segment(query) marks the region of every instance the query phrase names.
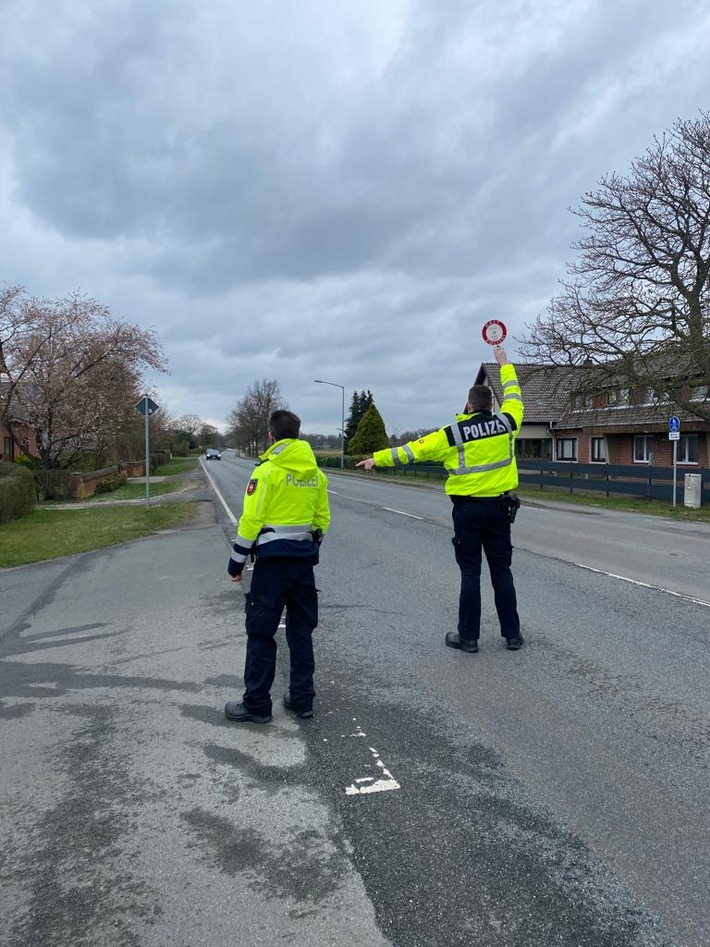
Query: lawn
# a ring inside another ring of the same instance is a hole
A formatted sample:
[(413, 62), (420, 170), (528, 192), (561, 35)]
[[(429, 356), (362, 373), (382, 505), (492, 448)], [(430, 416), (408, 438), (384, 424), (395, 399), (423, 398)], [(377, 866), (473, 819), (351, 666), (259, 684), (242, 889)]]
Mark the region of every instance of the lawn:
[(191, 458), (173, 458), (168, 463), (157, 468), (155, 476), (172, 476), (186, 473), (197, 469), (199, 461), (195, 456)]
[(38, 509), (24, 518), (0, 525), (0, 568), (11, 567), (98, 549), (151, 534), (157, 531), (190, 522), (197, 508), (192, 503), (171, 503), (147, 509), (139, 506), (99, 507), (88, 509), (46, 510)]
[[(199, 482), (187, 477), (180, 477), (179, 475), (194, 472), (198, 467), (198, 460), (194, 458), (175, 458), (158, 468), (155, 474), (151, 475), (150, 486), (150, 498), (177, 492), (192, 486), (200, 486)], [(98, 493), (86, 498), (80, 502), (106, 503), (121, 500), (134, 500), (145, 499), (146, 491), (145, 482), (141, 483), (129, 483), (109, 493)], [(168, 480), (156, 482), (153, 477), (168, 477)]]
[(682, 489), (678, 491), (676, 507), (674, 509), (671, 502), (662, 500), (650, 500), (638, 497), (609, 497), (580, 492), (572, 494), (568, 491), (551, 488), (539, 489), (522, 485), (515, 491), (524, 499), (557, 502), (609, 510), (615, 510), (659, 516), (690, 521), (710, 522), (710, 506), (704, 505), (697, 509), (687, 508), (683, 505)]

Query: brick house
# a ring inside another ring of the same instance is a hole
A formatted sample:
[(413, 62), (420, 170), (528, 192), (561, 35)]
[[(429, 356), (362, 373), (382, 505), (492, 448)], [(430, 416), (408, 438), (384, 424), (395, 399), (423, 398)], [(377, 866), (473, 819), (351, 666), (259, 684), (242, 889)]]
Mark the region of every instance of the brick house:
[[(27, 419), (20, 407), (10, 412), (10, 419), (15, 437), (14, 441), (6, 424), (0, 419), (0, 459), (12, 462), (21, 454), (37, 456), (38, 452), (34, 433), (27, 423)], [(7, 384), (0, 384), (0, 400), (7, 398), (8, 388)]]
[[(525, 416), (515, 451), (521, 459), (537, 459), (586, 464), (645, 465), (673, 467), (673, 444), (668, 437), (668, 419), (674, 415), (680, 419), (680, 438), (677, 442), (677, 464), (690, 470), (710, 469), (710, 423), (680, 409), (669, 400), (666, 404), (643, 388), (633, 389), (619, 385), (607, 387), (592, 395), (576, 393), (581, 368), (523, 364), (516, 366), (525, 404)], [(503, 399), (497, 363), (481, 363), (475, 383), (490, 385), (498, 408)], [(700, 384), (685, 394), (710, 406), (710, 384)]]

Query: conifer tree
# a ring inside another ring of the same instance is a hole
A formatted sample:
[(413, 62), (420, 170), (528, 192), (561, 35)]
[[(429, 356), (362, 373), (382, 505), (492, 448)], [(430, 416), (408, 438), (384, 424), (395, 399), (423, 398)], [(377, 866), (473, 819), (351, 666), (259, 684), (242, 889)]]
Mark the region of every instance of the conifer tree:
[(371, 454), (375, 451), (389, 447), (389, 441), (383, 420), (373, 400), (367, 408), (358, 426), (356, 434), (348, 444), (348, 453), (352, 455)]
[(349, 416), (346, 420), (344, 435), (346, 452), (348, 452), (348, 446), (349, 442), (356, 434), (358, 426), (364, 415), (367, 409), (373, 401), (373, 397), (370, 390), (359, 392), (355, 390), (352, 397)]

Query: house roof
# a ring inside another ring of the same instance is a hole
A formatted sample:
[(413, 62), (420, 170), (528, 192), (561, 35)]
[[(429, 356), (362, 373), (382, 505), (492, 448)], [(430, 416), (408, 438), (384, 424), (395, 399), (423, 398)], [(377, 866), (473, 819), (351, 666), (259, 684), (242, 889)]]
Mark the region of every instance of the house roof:
[[(515, 366), (521, 387), (525, 409), (524, 425), (544, 424), (553, 427), (556, 431), (586, 428), (602, 428), (610, 433), (643, 428), (649, 429), (666, 427), (670, 415), (677, 415), (687, 430), (707, 430), (708, 423), (673, 404), (634, 404), (576, 409), (571, 407), (571, 395), (582, 385), (583, 377), (587, 370), (584, 366), (557, 366), (541, 363), (523, 363)], [(475, 383), (489, 385), (499, 405), (503, 399), (499, 368), (496, 362), (481, 363)], [(614, 388), (610, 383), (604, 387)]]
[[(28, 419), (28, 416), (25, 409), (18, 405), (16, 396), (12, 404), (12, 409), (10, 413), (10, 420), (17, 422), (27, 423)], [(0, 401), (5, 401), (11, 392), (11, 386), (9, 382), (0, 382)]]
[(602, 428), (611, 433), (618, 433), (624, 430), (666, 428), (670, 416), (677, 416), (683, 424), (685, 430), (707, 430), (707, 422), (673, 404), (632, 404), (630, 405), (578, 410), (573, 410), (567, 405), (553, 426), (556, 431), (584, 428)]
[[(574, 389), (576, 380), (583, 369), (573, 366), (556, 366), (539, 363), (524, 363), (515, 366), (523, 397), (526, 424), (549, 424), (558, 420), (567, 409), (570, 395)], [(499, 405), (503, 398), (499, 367), (496, 362), (482, 363), (477, 374), (475, 384), (487, 384), (492, 390)]]

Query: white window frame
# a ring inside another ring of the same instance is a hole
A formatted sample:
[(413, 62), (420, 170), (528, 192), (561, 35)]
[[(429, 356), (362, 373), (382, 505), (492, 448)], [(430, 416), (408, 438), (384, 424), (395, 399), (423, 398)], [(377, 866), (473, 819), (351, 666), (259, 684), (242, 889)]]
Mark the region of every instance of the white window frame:
[(607, 393), (607, 406), (612, 407), (626, 407), (630, 404), (631, 388), (620, 388), (618, 389), (610, 389)]
[[(633, 446), (633, 463), (648, 464), (652, 461), (653, 452), (654, 436), (652, 435), (642, 434), (644, 435), (634, 435)], [(643, 459), (637, 458), (637, 445), (643, 440)]]
[[(577, 446), (578, 442), (578, 437), (563, 438), (559, 437), (555, 439), (555, 457), (556, 461), (573, 462), (577, 462), (578, 458)], [(560, 450), (563, 444), (572, 444), (572, 456), (568, 457), (560, 456), (561, 451)]]
[[(678, 442), (677, 455), (677, 463), (685, 465), (694, 466), (698, 466), (699, 450), (699, 435), (696, 433), (692, 434), (681, 434)], [(695, 460), (688, 460), (688, 448), (692, 438), (695, 445)]]
[[(607, 463), (607, 445), (605, 437), (591, 436), (589, 448), (590, 450), (590, 463)], [(594, 458), (594, 448), (595, 442), (601, 442), (603, 453), (603, 458)]]

